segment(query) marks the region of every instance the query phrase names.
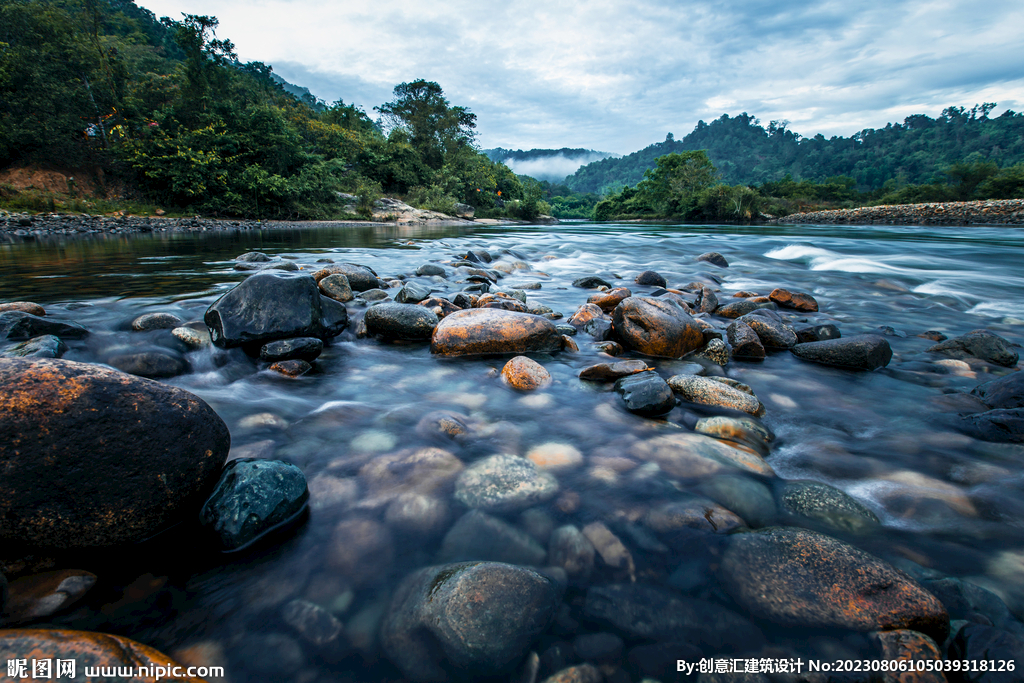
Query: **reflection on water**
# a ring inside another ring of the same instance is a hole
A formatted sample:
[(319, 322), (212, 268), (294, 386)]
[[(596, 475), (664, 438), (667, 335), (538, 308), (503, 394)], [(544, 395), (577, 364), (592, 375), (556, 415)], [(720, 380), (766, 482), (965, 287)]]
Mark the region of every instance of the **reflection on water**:
[[(998, 592), (1018, 614), (1024, 613), (1024, 508), (1021, 446), (978, 441), (954, 431), (943, 397), (972, 388), (999, 368), (977, 363), (935, 364), (920, 333), (932, 329), (952, 337), (983, 327), (1019, 343), (1024, 323), (1024, 232), (1005, 228), (646, 226), (572, 226), (493, 229), (324, 228), (190, 235), (118, 236), (0, 246), (2, 299), (45, 302), (54, 318), (79, 321), (95, 332), (65, 357), (95, 361), (111, 347), (139, 342), (126, 323), (144, 312), (166, 311), (196, 321), (216, 297), (243, 277), (229, 261), (246, 250), (290, 257), (303, 270), (317, 269), (321, 259), (362, 263), (384, 276), (411, 276), (421, 263), (448, 261), (470, 249), (503, 252), (512, 266), (500, 286), (525, 287), (531, 302), (570, 315), (590, 294), (568, 284), (579, 275), (596, 274), (641, 293), (652, 289), (631, 284), (640, 270), (657, 270), (675, 287), (709, 275), (721, 279), (720, 301), (743, 289), (765, 295), (776, 286), (813, 293), (823, 312), (812, 319), (837, 323), (845, 336), (889, 326), (894, 358), (887, 370), (858, 374), (802, 362), (788, 353), (773, 353), (762, 363), (730, 363), (727, 376), (749, 385), (768, 408), (763, 422), (777, 435), (767, 459), (779, 480), (670, 478), (640, 455), (649, 439), (691, 430), (699, 418), (729, 412), (686, 404), (662, 421), (625, 413), (609, 386), (579, 381), (580, 369), (610, 360), (580, 335), (580, 352), (536, 357), (554, 377), (551, 387), (529, 395), (511, 390), (495, 378), (505, 359), (436, 359), (424, 345), (357, 340), (350, 330), (326, 347), (311, 375), (284, 381), (241, 353), (191, 352), (192, 372), (170, 381), (208, 400), (231, 428), (234, 457), (275, 457), (301, 466), (313, 491), (309, 523), (277, 545), (232, 558), (188, 557), (169, 536), (164, 555), (129, 568), (170, 579), (127, 606), (114, 608), (116, 591), (99, 592), (85, 612), (64, 623), (122, 632), (173, 654), (191, 646), (213, 647), (228, 664), (231, 681), (268, 680), (255, 649), (287, 646), (302, 654), (272, 675), (281, 680), (377, 680), (400, 677), (380, 656), (375, 640), (378, 621), (398, 581), (414, 569), (450, 558), (452, 525), (466, 510), (452, 498), (452, 478), (431, 479), (408, 464), (410, 456), (427, 448), (442, 449), (460, 468), (495, 453), (527, 454), (539, 447), (562, 454), (568, 464), (553, 470), (560, 492), (548, 503), (498, 516), (544, 551), (554, 526), (603, 523), (623, 540), (643, 581), (663, 584), (735, 609), (717, 586), (714, 533), (685, 526), (669, 530), (650, 521), (663, 504), (717, 496), (754, 517), (752, 485), (777, 501), (790, 479), (826, 482), (857, 498), (882, 522), (866, 529), (816, 527), (923, 575), (934, 572), (967, 578)], [(308, 645), (281, 617), (282, 606), (296, 598), (316, 602), (344, 624), (347, 650), (329, 653)], [(843, 634), (802, 633), (760, 624), (770, 642), (784, 647), (857, 656), (866, 645)], [(706, 251), (722, 252), (731, 265), (721, 270), (693, 258)], [(440, 293), (453, 295), (462, 285), (440, 279), (418, 278)], [(664, 378), (679, 372), (680, 361), (648, 359)], [(596, 584), (622, 578), (599, 562), (591, 581)], [(456, 437), (436, 426), (442, 418), (463, 425)], [(411, 491), (424, 498), (413, 513), (401, 507)], [(586, 586), (575, 585), (566, 600), (571, 609)], [(573, 634), (551, 632), (540, 648)]]

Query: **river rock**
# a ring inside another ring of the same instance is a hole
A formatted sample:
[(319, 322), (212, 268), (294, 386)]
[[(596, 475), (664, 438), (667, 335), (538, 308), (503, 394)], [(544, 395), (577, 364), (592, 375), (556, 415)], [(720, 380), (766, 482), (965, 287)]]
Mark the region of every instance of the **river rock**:
[(803, 343), (841, 338), (841, 334), (839, 328), (832, 324), (817, 324), (815, 325), (807, 325), (796, 327), (794, 331), (797, 335), (798, 343)]
[(214, 302), (206, 312), (204, 319), (210, 330), (213, 343), (223, 348), (296, 337), (316, 337), (323, 338), (338, 335), (347, 325), (347, 312), (342, 304), (321, 296), (315, 282), (309, 275), (263, 272), (251, 276)]
[(939, 353), (955, 358), (975, 357), (1001, 366), (1012, 367), (1018, 363), (1019, 356), (1009, 341), (1000, 336), (984, 330), (975, 330), (965, 335), (945, 341), (929, 348), (929, 352)]
[(510, 673), (549, 624), (562, 597), (559, 588), (547, 578), (530, 569), (492, 562), (471, 562), (423, 568), (406, 578), (397, 589), (381, 628), (381, 641), (384, 652), (406, 677), (418, 683), (450, 680), (454, 674), (471, 679)]
[(406, 493), (417, 493), (425, 495), (445, 495), (450, 492), (454, 481), (464, 468), (463, 462), (450, 452), (439, 448), (422, 448), (410, 454), (406, 453), (389, 454), (380, 456), (363, 466), (359, 473), (372, 495), (390, 497)]
[(762, 360), (766, 357), (765, 350), (757, 333), (744, 322), (738, 320), (727, 327), (727, 335), (729, 343), (732, 348), (732, 357), (742, 360)]
[(11, 311), (21, 311), (35, 316), (42, 317), (46, 315), (44, 307), (32, 302), (8, 302), (4, 303), (0, 303), (0, 313)]
[(283, 621), (293, 628), (306, 640), (319, 648), (337, 640), (343, 629), (341, 622), (325, 609), (309, 601), (296, 599), (291, 601), (284, 606), (281, 615)]
[(789, 350), (800, 359), (841, 368), (870, 371), (878, 368), (887, 366), (892, 356), (892, 351), (887, 341), (882, 336), (869, 334), (851, 337), (798, 344)]
[(437, 559), (444, 562), (474, 560), (503, 562), (509, 564), (538, 566), (544, 563), (547, 553), (532, 536), (502, 520), (477, 510), (472, 510), (458, 519), (445, 536)]
[(272, 258), (267, 254), (259, 252), (246, 252), (236, 257), (234, 260), (239, 262), (254, 263), (263, 263), (272, 261)]
[(376, 275), (370, 268), (356, 264), (344, 263), (330, 265), (313, 273), (314, 280), (318, 283), (328, 276), (338, 274), (344, 275), (348, 280), (351, 290), (358, 292), (379, 288), (380, 284)]
[(1021, 679), (1020, 665), (1024, 660), (1024, 638), (990, 626), (972, 623), (960, 627), (949, 646), (949, 658), (964, 662), (990, 660), (1014, 661), (1015, 671), (964, 671), (962, 680), (966, 683), (1018, 683)]
[(702, 286), (698, 292), (694, 304), (694, 309), (699, 313), (713, 313), (719, 306), (719, 302), (717, 297), (713, 291), (708, 287)]
[(351, 286), (347, 277), (339, 272), (325, 277), (318, 282), (318, 288), (323, 295), (338, 302), (345, 303), (353, 300), (354, 296)]
[(632, 296), (632, 292), (628, 288), (620, 287), (611, 290), (591, 295), (588, 299), (588, 303), (593, 304), (597, 306), (606, 312), (611, 312), (624, 299)]
[(213, 493), (200, 512), (200, 523), (213, 530), (223, 551), (235, 551), (249, 545), (276, 528), (295, 518), (305, 508), (309, 495), (305, 477), (300, 469), (286, 462), (272, 460), (238, 459), (227, 464)]
[(186, 391), (95, 365), (55, 359), (5, 360), (0, 360), (0, 460), (5, 463), (5, 474), (0, 480), (0, 539), (4, 540), (6, 556), (17, 546), (55, 550), (109, 546), (140, 541), (196, 512), (212, 490), (229, 451), (230, 439), (226, 425), (204, 401)]
[(716, 309), (714, 313), (719, 316), (734, 319), (750, 313), (759, 308), (759, 303), (744, 299), (725, 304)]
[(583, 610), (588, 618), (618, 631), (629, 639), (663, 641), (686, 641), (719, 651), (732, 653), (750, 650), (764, 642), (764, 636), (754, 624), (731, 610), (707, 601), (686, 597), (673, 591), (652, 585), (638, 584), (610, 584), (591, 587), (587, 592)]
[(746, 445), (767, 455), (768, 445), (774, 440), (775, 436), (773, 432), (758, 419), (743, 417), (715, 416), (700, 419), (694, 428), (696, 432)]
[(655, 463), (671, 477), (683, 479), (702, 479), (713, 475), (732, 474), (742, 471), (768, 477), (774, 476), (774, 471), (763, 458), (743, 450), (732, 447), (716, 439), (695, 433), (681, 432), (656, 437), (636, 443), (629, 448), (629, 454), (637, 459)]
[(52, 335), (42, 335), (14, 345), (6, 349), (0, 356), (6, 358), (61, 358), (67, 351), (67, 347), (59, 337)]
[(438, 355), (447, 356), (498, 354), (550, 353), (562, 349), (562, 337), (552, 322), (540, 316), (497, 309), (470, 309), (457, 312), (443, 318), (435, 329), (431, 341), (431, 352)]
[(700, 483), (699, 489), (701, 493), (739, 515), (752, 528), (768, 526), (774, 523), (777, 516), (776, 503), (774, 497), (768, 487), (751, 477), (739, 474), (727, 475), (709, 477)]
[(600, 287), (606, 287), (611, 289), (612, 285), (601, 277), (597, 276), (585, 276), (576, 279), (572, 282), (572, 286), (585, 289), (596, 289)]
[(0, 622), (8, 627), (12, 625), (50, 616), (71, 606), (83, 597), (94, 585), (97, 576), (87, 571), (65, 569), (24, 576), (9, 582), (10, 597), (5, 607), (0, 607), (4, 618)]
[(460, 474), (455, 485), (455, 499), (470, 508), (488, 511), (508, 512), (520, 510), (551, 499), (558, 491), (558, 481), (550, 474), (541, 470), (531, 461), (514, 455), (498, 454), (473, 463)]
[(170, 378), (188, 373), (191, 367), (187, 359), (182, 355), (172, 350), (160, 348), (153, 348), (145, 350), (131, 351), (125, 353), (116, 353), (107, 358), (106, 362), (117, 369), (130, 374), (152, 379)]
[(922, 585), (942, 602), (949, 614), (951, 620), (966, 620), (978, 623), (986, 623), (1003, 630), (1009, 631), (1019, 637), (1024, 638), (1024, 625), (1009, 609), (1002, 599), (994, 593), (971, 582), (949, 577), (921, 581)]
[(525, 391), (530, 391), (546, 387), (551, 384), (552, 378), (549, 372), (539, 363), (525, 356), (516, 356), (506, 363), (501, 372), (502, 381), (513, 388)]
[(169, 313), (161, 312), (156, 313), (150, 313), (139, 316), (132, 321), (131, 325), (132, 331), (147, 331), (163, 329), (172, 329), (182, 325), (184, 321), (177, 316)]
[(786, 527), (772, 527), (733, 536), (720, 566), (722, 585), (738, 604), (757, 617), (784, 625), (811, 628), (840, 628), (862, 632), (908, 628), (943, 640), (949, 628), (948, 616), (942, 604), (907, 575), (872, 555), (827, 536), (808, 530)]
[(658, 505), (650, 510), (645, 517), (645, 524), (654, 531), (660, 533), (670, 533), (685, 529), (695, 529), (709, 533), (726, 534), (746, 525), (745, 521), (734, 513), (707, 499), (695, 498), (686, 500), (672, 501)]
[(628, 297), (617, 306), (613, 314), (613, 335), (624, 345), (646, 355), (679, 358), (705, 345), (701, 329), (689, 314), (676, 302), (661, 298), (639, 297)]
[(211, 345), (212, 341), (210, 334), (209, 329), (205, 327), (205, 323), (201, 323), (203, 326), (202, 330), (187, 326), (177, 327), (171, 330), (171, 335), (193, 349), (204, 348)]
[(297, 378), (306, 374), (312, 370), (312, 365), (304, 360), (296, 359), (275, 362), (269, 366), (268, 370), (289, 378)]
[(688, 375), (677, 375), (666, 380), (670, 388), (684, 401), (697, 404), (723, 407), (742, 411), (758, 417), (763, 416), (766, 411), (762, 403), (754, 396), (711, 378)]
[(569, 524), (558, 528), (552, 532), (548, 542), (548, 559), (552, 565), (562, 568), (571, 582), (585, 584), (588, 580), (594, 567), (595, 555), (595, 548), (588, 538), (574, 525)]
[(416, 276), (433, 276), (446, 277), (448, 272), (440, 265), (428, 263), (419, 266), (415, 272)]
[(1011, 409), (998, 409), (977, 413), (959, 416), (959, 427), (964, 431), (982, 440), (996, 442), (1006, 442), (1017, 443), (1024, 442), (1024, 408), (1015, 408)]
[(429, 340), (438, 324), (438, 318), (434, 312), (425, 307), (409, 303), (383, 303), (371, 307), (367, 310), (364, 319), (369, 333), (386, 339), (399, 339), (417, 341)]
[[(933, 662), (940, 667), (943, 657), (935, 641), (926, 635), (913, 630), (899, 629), (900, 630), (874, 632), (869, 635), (875, 643), (881, 655), (880, 659), (893, 663), (904, 661), (915, 666), (925, 667), (927, 662)], [(946, 683), (948, 678), (940, 671), (915, 670), (903, 672), (895, 671), (883, 672), (880, 679), (881, 683)]]
[(769, 299), (777, 304), (781, 307), (806, 312), (816, 312), (819, 310), (817, 301), (809, 294), (798, 292), (793, 292), (781, 288), (777, 288), (768, 295)]
[(696, 261), (701, 262), (707, 262), (720, 267), (728, 267), (729, 265), (727, 261), (723, 255), (717, 252), (706, 252), (696, 257)]
[(665, 381), (653, 371), (633, 374), (618, 379), (615, 384), (615, 389), (619, 394), (627, 410), (637, 414), (649, 417), (655, 417), (667, 414), (675, 407), (676, 402), (674, 392)]
[(663, 288), (667, 287), (667, 283), (664, 277), (657, 272), (648, 270), (638, 274), (635, 279), (635, 283), (639, 285), (643, 285), (659, 287)]
[(544, 679), (540, 683), (600, 683), (605, 680), (599, 668), (590, 664), (580, 664), (561, 669), (554, 674)]
[(430, 288), (422, 284), (415, 282), (409, 282), (403, 286), (401, 290), (394, 296), (396, 303), (402, 303), (415, 304), (427, 299), (430, 297)]
[(86, 337), (89, 333), (87, 329), (75, 323), (64, 323), (33, 315), (22, 311), (14, 310), (0, 313), (0, 339), (17, 340), (26, 340), (45, 335), (52, 335), (65, 339), (80, 339)]
[(594, 381), (612, 381), (650, 369), (644, 361), (640, 360), (628, 360), (614, 363), (602, 363), (587, 367), (579, 373), (579, 378), (583, 380)]
[(782, 508), (792, 514), (810, 519), (840, 531), (862, 533), (878, 527), (879, 521), (876, 515), (864, 505), (844, 492), (830, 485), (813, 481), (788, 481), (782, 491), (780, 502)]
[(1000, 378), (978, 385), (970, 393), (980, 399), (991, 408), (999, 408), (1004, 409), (1024, 407), (1024, 372), (1017, 371), (1006, 375)]
[(765, 348), (778, 349), (787, 349), (796, 345), (798, 340), (796, 335), (792, 328), (772, 319), (753, 314), (749, 314), (737, 319), (750, 327), (756, 334)]
[[(86, 668), (108, 668), (137, 671), (140, 666), (155, 671), (159, 668), (172, 668), (182, 666), (166, 655), (152, 648), (121, 636), (92, 632), (58, 629), (12, 629), (0, 631), (0, 658), (8, 661), (27, 660), (25, 677), (33, 675), (32, 662), (42, 660), (72, 660), (75, 666), (75, 680), (83, 679)], [(168, 676), (166, 680), (178, 683), (205, 683), (201, 678), (182, 675), (175, 677)], [(145, 683), (153, 681), (153, 676), (135, 676), (117, 677), (117, 680), (129, 683)], [(54, 680), (59, 680), (58, 667), (55, 662), (50, 669)], [(181, 667), (180, 671), (185, 672), (187, 667)], [(11, 676), (16, 680), (22, 676)]]
[(299, 337), (267, 343), (260, 348), (260, 359), (269, 362), (297, 359), (312, 362), (320, 356), (324, 347), (323, 340), (313, 337)]
[(578, 331), (583, 329), (590, 322), (603, 319), (603, 310), (595, 304), (591, 303), (581, 305), (566, 321), (566, 324), (570, 325)]
[(336, 525), (332, 534), (327, 553), (327, 564), (343, 577), (357, 586), (378, 583), (384, 579), (391, 570), (395, 552), (394, 538), (388, 527), (374, 519), (357, 517), (343, 520)]

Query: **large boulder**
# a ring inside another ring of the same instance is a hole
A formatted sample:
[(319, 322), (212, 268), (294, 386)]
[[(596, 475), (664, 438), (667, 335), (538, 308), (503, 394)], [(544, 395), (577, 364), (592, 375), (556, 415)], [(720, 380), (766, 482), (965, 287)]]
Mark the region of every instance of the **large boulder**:
[(953, 339), (947, 340), (929, 348), (928, 351), (961, 359), (973, 357), (1007, 367), (1013, 367), (1018, 363), (1019, 355), (1010, 342), (1003, 337), (984, 330), (976, 330), (964, 335)]
[(498, 354), (550, 353), (561, 349), (562, 341), (560, 333), (552, 322), (540, 316), (499, 309), (463, 309), (445, 317), (435, 328), (431, 342), (431, 352), (438, 355), (447, 356)]
[(407, 577), (397, 589), (381, 628), (381, 642), (384, 652), (410, 680), (418, 682), (446, 681), (455, 676), (472, 679), (510, 673), (549, 624), (560, 601), (562, 591), (551, 580), (527, 568), (492, 562), (469, 562), (424, 568)]
[(943, 605), (909, 576), (876, 557), (828, 536), (807, 530), (787, 527), (771, 527), (754, 532), (734, 535), (721, 564), (722, 585), (736, 602), (755, 616), (782, 625), (815, 628), (839, 628), (864, 632), (879, 630), (910, 629), (925, 633), (942, 642), (949, 630), (949, 617)]
[(350, 263), (343, 263), (330, 265), (313, 273), (313, 277), (318, 284), (325, 278), (336, 274), (340, 274), (345, 276), (352, 291), (361, 292), (380, 287), (379, 281), (375, 273), (368, 267)]
[(89, 334), (87, 329), (75, 323), (64, 323), (33, 315), (29, 313), (17, 310), (13, 310), (0, 313), (0, 339), (17, 340), (25, 340), (44, 335), (52, 335), (65, 339), (78, 339), (83, 338)]
[(1024, 372), (1015, 372), (979, 385), (969, 392), (980, 399), (991, 408), (1003, 409), (1024, 408)]
[(5, 557), (24, 549), (57, 550), (107, 546), (140, 541), (196, 512), (213, 488), (231, 445), (227, 426), (208, 404), (186, 391), (96, 365), (55, 359), (1, 360), (0, 365), (0, 462), (4, 463), (4, 475), (0, 480), (0, 546)]
[(892, 351), (887, 341), (879, 335), (861, 335), (859, 336), (796, 344), (790, 350), (793, 354), (802, 359), (826, 365), (850, 369), (868, 371), (887, 366), (892, 356)]
[(438, 324), (438, 316), (428, 308), (410, 303), (380, 303), (369, 308), (363, 318), (369, 334), (387, 339), (416, 340), (424, 341), (429, 340)]
[[(74, 680), (84, 680), (86, 669), (103, 669), (137, 673), (143, 667), (154, 672), (165, 670), (164, 679), (170, 683), (204, 683), (203, 678), (186, 676), (187, 668), (179, 664), (163, 653), (122, 636), (91, 632), (57, 629), (0, 629), (0, 658), (16, 664), (19, 659), (28, 664), (24, 677), (33, 676), (32, 665), (34, 661), (48, 660), (53, 663), (50, 670), (53, 679), (72, 678), (71, 672), (60, 668), (60, 662), (70, 662), (74, 667)], [(155, 680), (152, 676), (145, 676), (141, 674), (89, 680), (117, 680), (129, 683), (142, 683)], [(7, 672), (12, 673), (12, 667), (9, 663)], [(175, 668), (182, 675), (173, 675)]]
[(305, 274), (263, 272), (251, 276), (222, 296), (210, 306), (204, 317), (215, 345), (226, 348), (295, 337), (312, 337), (325, 338), (337, 335), (347, 326), (347, 315), (344, 305), (321, 295), (313, 278)]
[(678, 358), (698, 349), (704, 345), (703, 334), (700, 327), (689, 314), (677, 303), (671, 299), (643, 297), (627, 297), (615, 309), (613, 315), (613, 333), (616, 339), (630, 348), (645, 355)]

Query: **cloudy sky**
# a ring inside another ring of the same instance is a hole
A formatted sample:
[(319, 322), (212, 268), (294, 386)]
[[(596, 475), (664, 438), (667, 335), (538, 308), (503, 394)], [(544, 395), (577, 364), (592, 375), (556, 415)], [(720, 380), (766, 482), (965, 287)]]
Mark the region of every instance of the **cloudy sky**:
[(806, 136), (849, 134), (922, 112), (936, 117), (945, 106), (997, 102), (995, 113), (1024, 110), (1024, 54), (1019, 37), (1024, 26), (1024, 3), (1019, 0), (817, 0), (594, 0), (566, 2), (555, 0), (450, 0), (435, 4), (394, 0), (320, 2), (316, 0), (141, 0), (140, 4), (160, 16), (180, 17), (182, 13), (214, 15), (221, 21), (217, 36), (234, 41), (240, 60), (270, 63), (278, 74), (328, 102), (339, 99), (360, 105), (373, 117), (373, 107), (389, 100), (395, 84), (422, 78), (440, 83), (452, 104), (466, 106), (478, 115), (478, 142), (482, 147), (529, 148), (581, 147), (626, 154), (663, 139), (668, 131), (682, 138), (698, 121), (747, 112), (763, 120), (789, 120), (791, 129)]

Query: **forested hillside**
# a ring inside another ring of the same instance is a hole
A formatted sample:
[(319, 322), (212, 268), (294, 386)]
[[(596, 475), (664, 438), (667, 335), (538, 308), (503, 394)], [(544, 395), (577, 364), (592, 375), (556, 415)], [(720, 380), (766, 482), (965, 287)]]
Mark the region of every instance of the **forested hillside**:
[[(490, 160), (474, 147), (476, 116), (466, 108), (450, 104), (438, 83), (421, 80), (396, 85), (393, 100), (376, 107), (377, 119), (340, 100), (328, 106), (293, 88), (297, 95), (287, 92), (265, 63), (239, 61), (229, 40), (216, 36), (216, 18), (184, 14), (180, 20), (156, 17), (128, 0), (17, 0), (0, 3), (0, 168), (32, 164), (70, 169), (100, 169), (140, 198), (176, 210), (217, 215), (286, 218), (330, 218), (341, 213), (337, 192), (357, 193), (364, 213), (382, 192), (403, 196), (416, 205), (450, 213), (456, 201), (476, 206), (479, 214), (531, 218), (544, 208), (539, 185)], [(0, 186), (0, 199), (10, 198), (14, 190)]]
[(785, 179), (821, 181), (838, 176), (851, 177), (859, 191), (894, 190), (907, 185), (933, 183), (943, 180), (945, 171), (954, 163), (989, 164), (1002, 168), (1024, 162), (1024, 114), (1008, 111), (997, 117), (989, 117), (996, 105), (989, 103), (968, 108), (950, 106), (936, 119), (923, 115), (908, 116), (902, 124), (888, 124), (885, 128), (864, 130), (850, 137), (804, 137), (788, 129), (788, 123), (773, 121), (766, 127), (746, 113), (733, 117), (724, 114), (710, 124), (700, 121), (691, 133), (676, 141), (670, 133), (665, 140), (622, 158), (609, 158), (584, 166), (564, 181), (573, 191), (605, 194), (642, 181), (646, 170), (655, 168), (655, 160), (665, 154), (705, 150), (726, 184), (756, 185)]

